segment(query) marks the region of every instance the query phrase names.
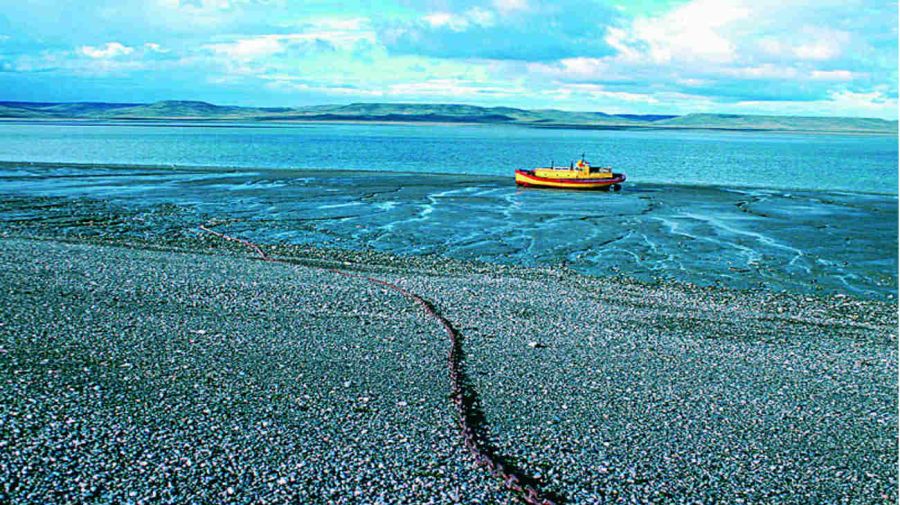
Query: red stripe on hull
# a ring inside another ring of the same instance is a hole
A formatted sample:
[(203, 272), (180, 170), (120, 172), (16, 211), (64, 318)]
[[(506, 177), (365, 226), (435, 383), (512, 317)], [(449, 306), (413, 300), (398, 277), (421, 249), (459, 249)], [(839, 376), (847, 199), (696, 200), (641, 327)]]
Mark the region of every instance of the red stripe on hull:
[(577, 184), (591, 185), (602, 184), (607, 184), (611, 185), (623, 182), (627, 179), (625, 174), (613, 174), (613, 178), (583, 179), (564, 179), (537, 177), (533, 171), (515, 170), (516, 173), (534, 180), (538, 182), (542, 181), (554, 183)]

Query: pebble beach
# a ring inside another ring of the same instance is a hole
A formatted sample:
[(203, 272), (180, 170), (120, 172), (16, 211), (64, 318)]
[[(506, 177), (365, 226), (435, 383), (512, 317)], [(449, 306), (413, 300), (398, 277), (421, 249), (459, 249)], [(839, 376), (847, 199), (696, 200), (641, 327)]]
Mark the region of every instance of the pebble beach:
[[(473, 461), (462, 442), (448, 395), (447, 337), (415, 304), (391, 290), (328, 270), (334, 268), (390, 281), (427, 300), (462, 336), (463, 366), (484, 417), (482, 425), (495, 449), (562, 503), (889, 503), (897, 500), (897, 306), (895, 300), (863, 300), (844, 295), (813, 295), (582, 275), (564, 267), (524, 267), (360, 251), (331, 251), (308, 246), (263, 246), (267, 253), (288, 263), (261, 262), (245, 247), (202, 233), (173, 211), (135, 216), (115, 209), (100, 211), (62, 205), (51, 220), (6, 219), (0, 230), (0, 501), (16, 503), (517, 503), (517, 498)], [(230, 224), (210, 223), (225, 233)]]

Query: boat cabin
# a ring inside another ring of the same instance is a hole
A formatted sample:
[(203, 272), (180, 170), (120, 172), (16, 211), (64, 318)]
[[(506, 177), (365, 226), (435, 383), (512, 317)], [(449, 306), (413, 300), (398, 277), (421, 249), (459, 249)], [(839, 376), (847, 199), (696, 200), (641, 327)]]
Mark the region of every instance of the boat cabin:
[(583, 158), (577, 162), (572, 162), (569, 167), (555, 167), (552, 162), (549, 168), (535, 168), (534, 175), (538, 177), (557, 179), (586, 179), (584, 178), (596, 179), (613, 178), (614, 175), (610, 167), (592, 167), (589, 162)]

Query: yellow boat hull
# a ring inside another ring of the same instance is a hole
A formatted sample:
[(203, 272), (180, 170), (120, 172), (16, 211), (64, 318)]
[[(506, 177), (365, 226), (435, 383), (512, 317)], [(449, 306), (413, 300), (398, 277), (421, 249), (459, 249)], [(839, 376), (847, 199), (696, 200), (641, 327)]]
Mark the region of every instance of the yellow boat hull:
[(611, 188), (618, 189), (620, 183), (624, 182), (626, 178), (625, 174), (613, 174), (613, 177), (599, 178), (572, 178), (566, 179), (539, 177), (534, 174), (534, 171), (520, 170), (515, 170), (515, 180), (517, 185), (528, 187), (542, 187), (566, 189), (591, 190), (606, 190)]

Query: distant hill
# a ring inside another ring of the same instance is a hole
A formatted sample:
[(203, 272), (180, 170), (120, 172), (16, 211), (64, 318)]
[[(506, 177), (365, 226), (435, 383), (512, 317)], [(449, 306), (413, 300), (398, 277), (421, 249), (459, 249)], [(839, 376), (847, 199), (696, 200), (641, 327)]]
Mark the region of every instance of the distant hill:
[(673, 115), (663, 115), (641, 114), (618, 114), (619, 117), (621, 117), (643, 121), (653, 122), (661, 120), (674, 118), (679, 116)]
[(163, 101), (158, 103), (137, 105), (131, 107), (110, 109), (100, 114), (103, 116), (113, 118), (133, 118), (137, 119), (152, 118), (188, 118), (205, 119), (238, 114), (242, 114), (241, 107), (221, 106), (199, 101)]
[(818, 131), (839, 132), (843, 131), (880, 133), (897, 131), (897, 122), (878, 119), (864, 118), (816, 117), (719, 114), (688, 114), (658, 121), (654, 124), (671, 127), (731, 129), (745, 130), (749, 129), (760, 130)]
[(682, 116), (665, 115), (609, 114), (601, 112), (576, 112), (551, 109), (530, 110), (507, 107), (486, 107), (456, 104), (357, 103), (346, 105), (322, 105), (302, 107), (254, 107), (222, 106), (200, 101), (163, 101), (150, 104), (88, 102), (68, 103), (0, 102), (0, 119), (37, 120), (65, 119), (96, 120), (278, 121), (283, 122), (304, 121), (431, 122), (454, 123), (508, 124), (545, 128), (712, 129), (770, 131), (867, 133), (878, 134), (897, 134), (898, 121), (866, 118), (815, 117), (726, 114), (690, 114)]
[[(17, 102), (0, 102), (0, 117), (24, 117), (47, 118), (75, 118), (92, 117), (103, 113), (143, 105), (135, 103), (114, 103), (92, 102), (57, 103)], [(14, 114), (16, 115), (7, 115), (7, 113)]]

